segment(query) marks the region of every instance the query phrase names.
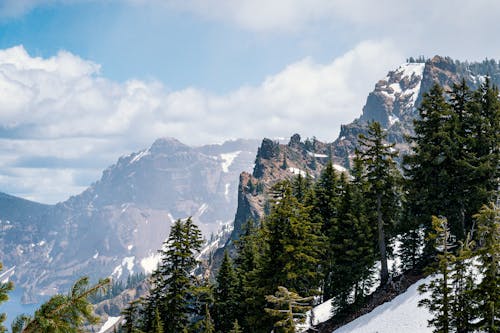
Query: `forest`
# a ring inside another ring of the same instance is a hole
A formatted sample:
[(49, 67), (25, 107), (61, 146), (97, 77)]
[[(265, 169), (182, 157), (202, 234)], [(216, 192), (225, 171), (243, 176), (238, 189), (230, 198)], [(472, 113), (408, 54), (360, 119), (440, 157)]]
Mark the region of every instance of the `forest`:
[[(219, 269), (213, 279), (201, 269), (196, 256), (203, 244), (200, 231), (190, 218), (176, 221), (171, 228), (170, 235), (160, 252), (162, 261), (149, 279), (150, 291), (144, 298), (132, 302), (123, 310), (124, 320), (120, 332), (296, 332), (298, 324), (306, 319), (305, 312), (317, 304), (331, 299), (335, 319), (341, 321), (362, 307), (375, 288), (383, 288), (409, 272), (435, 275), (435, 279), (420, 289), (431, 293), (420, 305), (428, 308), (433, 317), (429, 324), (437, 332), (500, 332), (500, 214), (499, 210), (500, 148), (500, 108), (499, 91), (487, 80), (476, 90), (471, 90), (463, 80), (448, 91), (436, 84), (423, 97), (414, 126), (414, 133), (407, 137), (411, 152), (401, 155), (387, 139), (385, 131), (378, 122), (369, 123), (367, 134), (361, 135), (349, 173), (337, 172), (330, 161), (317, 179), (301, 175), (280, 182), (268, 190), (269, 214), (261, 221), (248, 221), (239, 239), (234, 240), (234, 250), (225, 252)], [(87, 279), (78, 281), (69, 295), (56, 295), (31, 316), (21, 316), (14, 321), (12, 332), (78, 332), (86, 321), (95, 321), (89, 299), (110, 281), (104, 280), (89, 288)], [(0, 287), (0, 302), (5, 300), (12, 285), (4, 282)], [(396, 256), (398, 263), (390, 267), (389, 262)]]

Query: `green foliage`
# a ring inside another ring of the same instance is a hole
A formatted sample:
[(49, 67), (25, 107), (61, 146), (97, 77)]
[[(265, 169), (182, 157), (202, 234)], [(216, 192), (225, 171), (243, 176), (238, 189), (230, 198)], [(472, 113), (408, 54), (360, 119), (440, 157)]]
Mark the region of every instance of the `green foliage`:
[(239, 298), (237, 292), (237, 285), (238, 283), (232, 262), (226, 250), (216, 279), (216, 284), (214, 292), (214, 319), (217, 330), (221, 332), (227, 332), (232, 328), (234, 320), (236, 320), (238, 313)]
[(292, 333), (296, 332), (296, 324), (305, 322), (306, 312), (311, 309), (310, 305), (314, 297), (302, 297), (298, 294), (290, 291), (286, 288), (282, 286), (278, 286), (277, 291), (274, 295), (266, 295), (266, 301), (272, 304), (274, 308), (265, 308), (265, 311), (275, 319), (273, 332), (280, 333)]
[(479, 248), (477, 252), (480, 265), (479, 272), (483, 277), (475, 291), (475, 296), (477, 304), (478, 321), (475, 326), (479, 329), (486, 332), (500, 332), (500, 210), (495, 204), (491, 203), (490, 205), (482, 207), (478, 214), (475, 215), (478, 225), (479, 233)]
[(439, 274), (427, 284), (423, 284), (419, 288), (420, 293), (430, 292), (430, 298), (425, 298), (419, 302), (419, 306), (426, 306), (434, 316), (429, 321), (429, 326), (434, 326), (434, 332), (441, 333), (448, 333), (451, 329), (450, 325), (451, 317), (451, 303), (450, 299), (452, 294), (449, 277), (450, 273), (450, 267), (454, 256), (450, 253), (450, 249), (454, 246), (446, 218), (439, 218), (432, 216), (432, 223), (434, 231), (429, 234), (429, 239), (433, 241), (438, 252), (437, 259), (437, 264), (430, 272)]
[(368, 132), (366, 136), (362, 134), (359, 137), (360, 149), (357, 153), (362, 165), (362, 176), (367, 185), (366, 198), (372, 208), (368, 210), (368, 217), (373, 225), (377, 225), (377, 242), (380, 255), (381, 267), (380, 277), (381, 279), (381, 284), (385, 284), (389, 278), (389, 274), (387, 264), (387, 234), (386, 229), (391, 227), (398, 216), (400, 201), (399, 187), (398, 185), (400, 176), (393, 159), (398, 155), (394, 150), (394, 144), (387, 144), (386, 141), (387, 134), (383, 130), (378, 122), (374, 122), (369, 125)]
[(169, 332), (179, 332), (188, 327), (192, 318), (196, 316), (200, 305), (196, 303), (204, 294), (197, 285), (197, 280), (191, 273), (196, 267), (198, 263), (194, 254), (199, 251), (203, 242), (198, 228), (189, 217), (186, 221), (178, 220), (172, 225), (169, 237), (160, 253), (162, 257), (158, 269), (153, 273), (152, 280), (153, 287), (149, 296), (146, 300), (144, 307), (144, 325), (143, 330), (151, 330), (156, 308), (160, 311), (160, 318), (164, 325), (164, 329)]
[(242, 330), (240, 326), (239, 325), (238, 320), (235, 320), (231, 329), (229, 332), (230, 333), (242, 333)]
[[(13, 283), (9, 281), (10, 282), (0, 282), (0, 304), (8, 300), (8, 292), (14, 289)], [(3, 323), (6, 319), (6, 315), (4, 313), (0, 313), (0, 333), (2, 333), (6, 331), (6, 329), (3, 325)], [(2, 269), (2, 264), (0, 261), (0, 272)]]
[(76, 281), (68, 295), (63, 295), (59, 294), (54, 296), (40, 307), (35, 313), (33, 317), (22, 315), (16, 318), (12, 326), (12, 333), (40, 333), (44, 332), (49, 333), (65, 332), (70, 333), (75, 332), (80, 332), (83, 325), (87, 323), (93, 324), (97, 323), (99, 318), (93, 315), (93, 308), (88, 298), (93, 294), (104, 288), (110, 284), (110, 279), (105, 279), (100, 281), (95, 285), (88, 287), (89, 281), (88, 277), (83, 277)]

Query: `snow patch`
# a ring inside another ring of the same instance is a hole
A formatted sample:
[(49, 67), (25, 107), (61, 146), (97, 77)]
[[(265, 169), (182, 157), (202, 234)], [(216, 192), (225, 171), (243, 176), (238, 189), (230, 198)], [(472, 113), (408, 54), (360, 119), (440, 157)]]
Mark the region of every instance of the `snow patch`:
[(400, 121), (401, 120), (397, 117), (393, 115), (389, 115), (389, 122), (391, 126), (395, 124), (395, 123)]
[(128, 251), (133, 250), (131, 249), (135, 246), (133, 245), (128, 245), (127, 247)]
[(143, 258), (140, 262), (140, 264), (144, 270), (147, 274), (152, 273), (157, 267), (160, 262), (161, 258), (160, 254), (156, 253), (154, 253), (149, 256), (145, 258)]
[(313, 157), (320, 158), (326, 158), (329, 156), (325, 154), (321, 154), (310, 152), (308, 150), (307, 154), (308, 152), (308, 155)]
[(337, 164), (333, 164), (333, 167), (335, 170), (343, 173), (343, 172), (347, 172), (347, 169), (346, 168), (342, 166)]
[(93, 259), (97, 259), (99, 255), (99, 253), (97, 250), (96, 252), (93, 256)]
[(304, 171), (300, 169), (292, 167), (291, 166), (288, 170), (292, 173), (296, 175), (300, 175), (304, 177), (308, 174)]
[(134, 261), (135, 257), (133, 256), (131, 257), (125, 257), (122, 261), (122, 266), (126, 267), (128, 271), (132, 274), (133, 273)]
[(137, 154), (130, 162), (130, 164), (135, 163), (142, 159), (144, 157), (148, 155), (150, 155), (150, 150), (149, 148), (147, 149), (142, 151)]
[(229, 200), (229, 193), (230, 183), (226, 183), (225, 185), (225, 189), (224, 193), (226, 200)]
[(229, 167), (230, 167), (234, 160), (241, 152), (242, 151), (238, 151), (229, 153), (221, 154), (220, 155), (220, 156), (223, 161), (221, 165), (222, 167), (223, 172), (227, 173), (229, 171)]
[(118, 322), (121, 318), (121, 316), (115, 317), (110, 316), (98, 332), (99, 333), (103, 333), (110, 329), (116, 324), (118, 323)]
[(204, 214), (208, 207), (208, 204), (207, 203), (203, 203), (199, 208), (196, 215), (199, 217)]
[(429, 295), (425, 294), (420, 295), (417, 288), (424, 283), (429, 283), (433, 277), (427, 277), (410, 286), (406, 292), (398, 296), (391, 301), (383, 304), (374, 309), (373, 311), (358, 318), (346, 325), (334, 331), (336, 333), (346, 333), (350, 332), (363, 333), (372, 333), (376, 332), (393, 333), (432, 333), (432, 328), (427, 327), (427, 322), (432, 316), (426, 307), (418, 307), (418, 302)]

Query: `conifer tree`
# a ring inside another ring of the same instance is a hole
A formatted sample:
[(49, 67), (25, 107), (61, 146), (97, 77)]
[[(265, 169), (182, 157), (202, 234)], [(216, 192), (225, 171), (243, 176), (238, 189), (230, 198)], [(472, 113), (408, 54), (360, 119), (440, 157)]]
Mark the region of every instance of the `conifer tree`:
[(367, 284), (365, 287), (369, 287), (368, 283), (370, 282), (371, 270), (375, 260), (373, 250), (373, 232), (368, 219), (365, 213), (364, 201), (358, 188), (356, 183), (348, 183), (344, 173), (339, 181), (343, 189), (339, 209), (337, 222), (333, 233), (330, 237), (331, 244), (330, 247), (333, 260), (333, 265), (330, 273), (330, 280), (333, 287), (333, 303), (337, 317), (343, 316), (356, 308), (351, 303), (358, 303), (363, 298), (365, 291), (363, 287), (363, 282)]
[(429, 325), (435, 327), (433, 332), (442, 333), (449, 333), (451, 330), (451, 312), (452, 314), (451, 303), (452, 291), (450, 283), (450, 267), (453, 260), (453, 256), (450, 251), (454, 244), (454, 240), (450, 232), (446, 218), (439, 218), (432, 216), (432, 223), (434, 231), (429, 234), (429, 239), (432, 240), (439, 254), (437, 256), (437, 263), (435, 267), (431, 267), (431, 272), (439, 274), (432, 279), (428, 284), (424, 284), (419, 287), (420, 293), (430, 292), (430, 298), (426, 298), (420, 301), (418, 305), (427, 307), (434, 317), (428, 321)]
[[(424, 94), (419, 111), (419, 118), (414, 121), (415, 136), (409, 138), (411, 145), (412, 153), (404, 158), (406, 182), (406, 205), (409, 228), (414, 240), (418, 241), (417, 229), (422, 225), (425, 236), (432, 231), (431, 222), (431, 215), (447, 216), (447, 208), (449, 204), (446, 197), (449, 192), (450, 176), (446, 167), (447, 161), (446, 153), (453, 144), (445, 130), (449, 127), (449, 119), (451, 119), (451, 108), (446, 102), (443, 89), (439, 85), (435, 84), (428, 93)], [(429, 258), (432, 253), (432, 244), (426, 243), (425, 255)], [(418, 249), (418, 244), (408, 244), (409, 251)]]
[[(13, 283), (10, 281), (6, 282), (0, 282), (0, 304), (8, 300), (8, 297), (7, 293), (12, 290), (13, 290)], [(2, 333), (6, 331), (6, 329), (3, 325), (3, 323), (6, 319), (6, 315), (4, 313), (0, 313), (0, 333)], [(2, 264), (0, 261), (0, 272), (2, 269)]]
[(368, 193), (374, 205), (373, 215), (373, 222), (377, 227), (377, 242), (380, 255), (381, 267), (380, 277), (382, 286), (388, 281), (389, 275), (387, 259), (386, 228), (394, 221), (399, 205), (398, 201), (399, 197), (397, 185), (398, 174), (393, 159), (398, 154), (393, 151), (394, 144), (388, 144), (385, 142), (387, 135), (382, 129), (379, 122), (374, 122), (369, 125), (368, 134), (359, 136), (359, 141), (361, 150), (360, 155), (365, 171), (364, 175), (369, 186)]
[(12, 333), (46, 333), (59, 332), (76, 333), (81, 331), (83, 325), (87, 323), (93, 324), (97, 323), (99, 318), (93, 314), (93, 307), (89, 301), (89, 297), (110, 284), (110, 279), (105, 279), (101, 280), (96, 284), (88, 287), (89, 281), (88, 277), (83, 277), (75, 282), (68, 295), (64, 295), (58, 294), (52, 297), (46, 302), (40, 306), (33, 316), (21, 315), (16, 318), (12, 325)]
[(238, 313), (238, 304), (239, 306), (237, 291), (237, 282), (235, 273), (232, 262), (226, 250), (216, 279), (216, 284), (214, 292), (214, 320), (216, 329), (221, 332), (227, 332), (232, 328), (234, 321), (237, 317)]
[(473, 273), (471, 267), (473, 267), (472, 261), (474, 242), (470, 240), (470, 235), (468, 235), (465, 241), (459, 241), (459, 249), (456, 256), (453, 258), (450, 276), (451, 287), (453, 291), (453, 295), (450, 300), (450, 327), (458, 333), (472, 332), (473, 330), (471, 323), (475, 317), (473, 300), (474, 280)]
[(258, 288), (257, 273), (257, 268), (260, 255), (260, 251), (262, 243), (261, 230), (257, 229), (253, 220), (248, 220), (242, 228), (243, 232), (235, 243), (237, 251), (237, 255), (235, 259), (237, 282), (237, 290), (236, 294), (238, 298), (239, 305), (237, 309), (237, 317), (245, 332), (253, 332), (254, 328), (261, 318), (261, 300), (260, 296), (254, 292)]
[[(328, 246), (330, 247), (332, 243), (331, 237), (335, 233), (338, 214), (338, 206), (340, 201), (339, 184), (339, 179), (331, 162), (329, 161), (320, 176), (314, 187), (314, 194), (312, 204), (312, 214), (311, 218), (317, 223), (321, 223), (321, 230), (324, 236), (328, 238)], [(324, 252), (321, 264), (324, 278), (323, 285), (323, 298), (326, 299), (333, 297), (334, 287), (331, 274), (334, 266), (334, 255), (330, 249)]]
[[(190, 319), (196, 310), (194, 304), (197, 292), (196, 279), (192, 274), (198, 263), (195, 257), (196, 252), (200, 250), (202, 243), (201, 232), (189, 217), (186, 221), (178, 220), (172, 225), (168, 240), (164, 244), (164, 248), (159, 251), (162, 257), (161, 262), (158, 268), (153, 274), (153, 288), (144, 306), (145, 317), (145, 325), (144, 330), (151, 330), (153, 318), (151, 316), (157, 307), (160, 313), (160, 318), (164, 325), (165, 331), (172, 332), (180, 332), (188, 327), (190, 323)], [(151, 314), (148, 319), (147, 313)]]
[(278, 291), (273, 295), (267, 295), (266, 300), (273, 305), (273, 308), (265, 308), (266, 312), (268, 313), (277, 320), (274, 324), (274, 332), (279, 333), (296, 333), (296, 324), (305, 322), (306, 312), (311, 309), (310, 305), (314, 297), (302, 297), (296, 293), (290, 291), (286, 288), (282, 286), (278, 286)]
[(162, 333), (164, 332), (163, 327), (163, 323), (162, 323), (158, 309), (155, 309), (155, 315), (154, 320), (152, 324), (152, 333)]
[[(124, 333), (139, 333), (140, 331), (138, 327), (138, 322), (140, 318), (139, 309), (140, 304), (141, 306), (141, 299), (139, 299), (129, 303), (129, 304), (121, 313), (123, 316), (124, 323), (121, 328)], [(157, 312), (157, 309), (154, 310)]]
[(478, 320), (475, 326), (482, 331), (490, 333), (500, 331), (500, 210), (495, 204), (491, 203), (487, 206), (483, 206), (479, 213), (475, 215), (478, 224), (479, 238), (478, 260), (480, 263), (480, 274), (483, 278), (474, 292), (477, 305)]

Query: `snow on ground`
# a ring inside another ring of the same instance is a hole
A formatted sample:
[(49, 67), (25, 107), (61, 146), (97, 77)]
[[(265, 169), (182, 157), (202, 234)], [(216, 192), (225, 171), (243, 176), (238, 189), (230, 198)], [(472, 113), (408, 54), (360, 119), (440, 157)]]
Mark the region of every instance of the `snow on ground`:
[(337, 164), (333, 164), (333, 168), (337, 171), (342, 172), (347, 172), (347, 169), (342, 166)]
[(292, 167), (291, 168), (290, 166), (289, 171), (292, 173), (296, 175), (302, 175), (300, 176), (305, 177), (307, 175), (306, 172), (300, 169)]
[(103, 333), (112, 328), (121, 318), (120, 316), (116, 317), (114, 317), (110, 316), (98, 332), (99, 333)]
[(153, 253), (147, 257), (143, 258), (140, 262), (140, 263), (146, 274), (152, 273), (157, 267), (161, 259), (161, 255), (157, 253)]
[(425, 297), (425, 293), (421, 296), (417, 289), (421, 284), (430, 282), (433, 277), (427, 277), (410, 286), (406, 292), (398, 296), (391, 301), (380, 305), (371, 312), (360, 317), (346, 325), (334, 331), (336, 333), (347, 333), (351, 332), (362, 333), (402, 333), (431, 333), (432, 329), (426, 326), (428, 321), (432, 317), (427, 309), (423, 307), (418, 307), (418, 302)]
[(229, 200), (229, 189), (231, 184), (230, 183), (226, 183), (225, 186), (225, 191), (224, 193), (226, 200)]
[(307, 154), (314, 157), (319, 158), (327, 158), (328, 156), (329, 155), (323, 154), (314, 153), (309, 151), (308, 150)]
[(395, 124), (395, 123), (400, 121), (400, 120), (397, 116), (391, 115), (389, 115), (389, 122), (391, 126)]
[(223, 172), (227, 173), (230, 166), (233, 162), (236, 157), (242, 152), (240, 151), (235, 151), (237, 152), (226, 153), (224, 154), (220, 154), (220, 156), (223, 161), (221, 165), (222, 167)]
[(138, 161), (144, 157), (151, 154), (149, 148), (138, 153), (130, 162), (130, 164), (134, 163)]

